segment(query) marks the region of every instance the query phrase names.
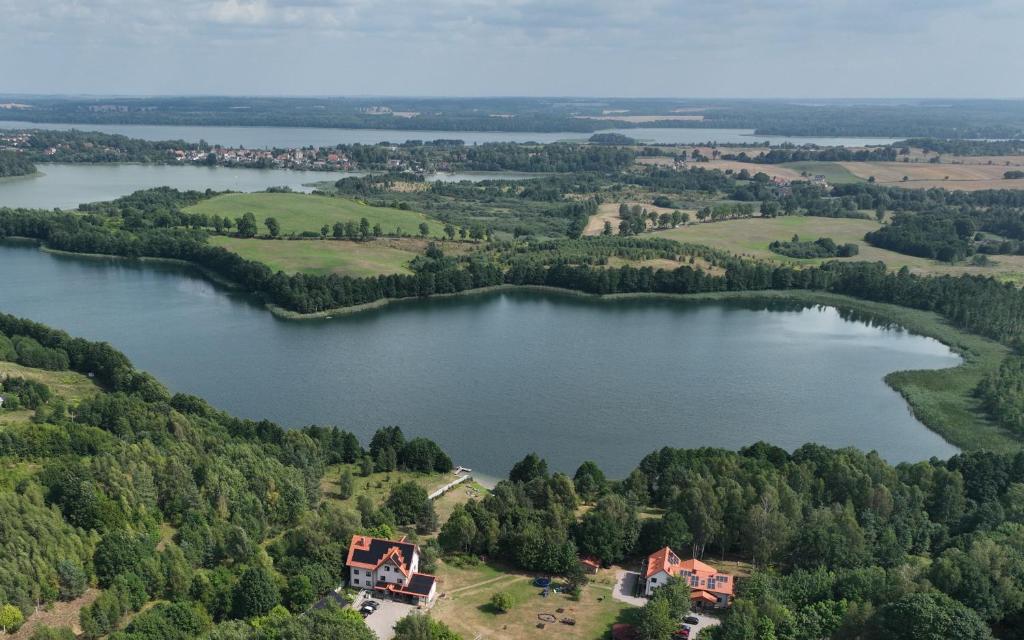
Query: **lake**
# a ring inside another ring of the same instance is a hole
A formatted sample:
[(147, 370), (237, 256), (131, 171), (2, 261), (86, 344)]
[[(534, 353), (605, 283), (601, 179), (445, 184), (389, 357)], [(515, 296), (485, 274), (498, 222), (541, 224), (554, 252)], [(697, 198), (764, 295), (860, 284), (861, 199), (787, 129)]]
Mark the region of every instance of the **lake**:
[(960, 359), (937, 341), (855, 319), (832, 308), (806, 307), (791, 303), (702, 302), (679, 300), (604, 300), (522, 291), (404, 302), (331, 320), (287, 321), (278, 319), (245, 296), (217, 288), (188, 267), (52, 255), (27, 244), (0, 243), (0, 310), (28, 317), (91, 339), (108, 341), (172, 389), (203, 396), (216, 406), (239, 416), (271, 419), (287, 425), (336, 424), (356, 432), (365, 444), (378, 426), (398, 424), (409, 434), (434, 438), (460, 463), (492, 475), (504, 475), (514, 462), (532, 450), (546, 457), (553, 468), (571, 473), (584, 459), (594, 459), (614, 478), (627, 474), (645, 454), (663, 446), (737, 448), (763, 439), (791, 449), (809, 441), (878, 451), (891, 462), (951, 456), (957, 450), (916, 421), (899, 395), (884, 385), (883, 375), (897, 369), (954, 367)]
[[(194, 143), (203, 140), (210, 143), (233, 147), (262, 148), (286, 148), (308, 146), (331, 146), (339, 144), (374, 144), (384, 141), (400, 143), (410, 140), (460, 139), (470, 145), (492, 142), (534, 142), (547, 143), (568, 140), (582, 141), (588, 139), (592, 133), (570, 132), (488, 132), (318, 128), (298, 127), (238, 127), (216, 126), (33, 123), (21, 121), (0, 121), (0, 129), (41, 129), (98, 131), (149, 140), (183, 140)], [(722, 144), (769, 142), (774, 145), (786, 143), (838, 146), (888, 145), (903, 138), (857, 137), (806, 137), (754, 135), (754, 130), (698, 128), (646, 128), (603, 129), (601, 133), (619, 133), (647, 143), (690, 144), (713, 141)]]
[[(0, 207), (51, 208), (74, 209), (81, 203), (112, 200), (140, 189), (167, 186), (183, 189), (206, 190), (261, 191), (272, 186), (287, 186), (297, 191), (309, 192), (313, 189), (304, 185), (322, 181), (335, 181), (342, 177), (366, 175), (366, 172), (331, 172), (215, 167), (187, 165), (97, 164), (83, 164), (39, 163), (37, 175), (0, 179)], [(479, 181), (491, 179), (521, 180), (548, 175), (513, 172), (459, 172), (432, 174), (426, 177), (427, 182)]]

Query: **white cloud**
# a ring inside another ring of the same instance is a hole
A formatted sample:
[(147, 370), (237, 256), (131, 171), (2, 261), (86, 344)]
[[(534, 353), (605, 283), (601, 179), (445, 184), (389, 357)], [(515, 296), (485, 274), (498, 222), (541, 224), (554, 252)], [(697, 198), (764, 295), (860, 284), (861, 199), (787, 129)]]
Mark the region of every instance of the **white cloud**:
[(198, 92), (221, 93), (562, 94), (787, 96), (956, 95), (1014, 96), (1022, 91), (1007, 80), (1024, 72), (1024, 41), (1015, 33), (1024, 20), (1024, 1), (1011, 0), (733, 0), (403, 0), (125, 0), (0, 0), (0, 92)]

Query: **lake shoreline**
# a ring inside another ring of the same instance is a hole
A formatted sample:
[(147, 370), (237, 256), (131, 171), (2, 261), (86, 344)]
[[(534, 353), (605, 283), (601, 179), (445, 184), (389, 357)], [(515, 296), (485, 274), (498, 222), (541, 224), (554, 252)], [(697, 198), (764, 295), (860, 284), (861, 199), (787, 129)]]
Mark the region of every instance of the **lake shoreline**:
[[(884, 382), (905, 400), (908, 410), (917, 421), (952, 445), (963, 450), (986, 449), (1000, 451), (1020, 450), (1022, 442), (994, 424), (984, 413), (973, 391), (984, 377), (996, 369), (1009, 349), (987, 338), (963, 331), (951, 325), (935, 313), (829, 293), (808, 290), (717, 292), (689, 294), (633, 293), (601, 295), (547, 286), (503, 284), (458, 292), (415, 298), (386, 298), (363, 304), (306, 314), (290, 311), (265, 301), (261, 305), (277, 319), (288, 321), (326, 320), (384, 308), (395, 303), (414, 304), (422, 300), (491, 295), (500, 293), (531, 291), (544, 294), (611, 302), (625, 300), (660, 300), (688, 303), (734, 300), (793, 301), (810, 305), (830, 306), (842, 311), (867, 313), (879, 320), (898, 326), (910, 333), (937, 340), (962, 358), (959, 365), (936, 370), (893, 371), (885, 375)], [(108, 260), (113, 259), (170, 264), (193, 269), (213, 284), (246, 295), (259, 305), (261, 297), (209, 270), (188, 261), (163, 258), (134, 258), (96, 254), (84, 254), (51, 249), (28, 238), (45, 252), (66, 256)]]

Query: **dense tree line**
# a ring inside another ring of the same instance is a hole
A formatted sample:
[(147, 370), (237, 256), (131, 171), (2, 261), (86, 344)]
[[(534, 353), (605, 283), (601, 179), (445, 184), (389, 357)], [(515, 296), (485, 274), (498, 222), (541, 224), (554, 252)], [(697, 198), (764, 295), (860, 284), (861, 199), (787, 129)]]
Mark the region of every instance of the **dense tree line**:
[(175, 150), (194, 151), (209, 150), (209, 145), (202, 143), (189, 143), (182, 140), (152, 141), (115, 134), (110, 134), (92, 131), (33, 129), (24, 148), (26, 155), (36, 162), (76, 162), (99, 163), (126, 162), (151, 163), (178, 163), (177, 159), (170, 153)]
[(839, 246), (831, 238), (823, 237), (813, 241), (801, 241), (798, 235), (794, 235), (790, 241), (774, 241), (769, 244), (769, 249), (778, 254), (800, 259), (818, 259), (836, 257), (847, 257), (856, 256), (859, 252), (858, 246), (853, 243), (845, 243)]
[(911, 138), (892, 145), (897, 147), (916, 148), (929, 152), (959, 156), (985, 156), (1018, 155), (1024, 154), (1024, 140), (1019, 139), (1001, 140), (957, 139), (922, 138)]
[(787, 148), (773, 148), (767, 151), (752, 155), (742, 152), (735, 154), (723, 154), (721, 159), (762, 164), (778, 164), (790, 162), (818, 161), (825, 162), (850, 161), (895, 161), (897, 157), (897, 149), (891, 146), (880, 146), (858, 149), (853, 149), (846, 147), (827, 147), (823, 148), (809, 147)]
[(30, 175), (36, 172), (36, 168), (31, 158), (25, 154), (12, 151), (8, 151), (0, 150), (0, 178), (19, 176)]
[(1024, 357), (1012, 355), (1006, 358), (998, 370), (985, 378), (978, 387), (977, 394), (984, 404), (987, 411), (1005, 428), (1017, 433), (1024, 433)]
[(865, 240), (873, 245), (905, 254), (948, 262), (960, 261), (974, 253), (975, 222), (970, 218), (955, 212), (936, 211), (926, 214), (903, 213), (896, 216), (893, 222), (865, 235)]

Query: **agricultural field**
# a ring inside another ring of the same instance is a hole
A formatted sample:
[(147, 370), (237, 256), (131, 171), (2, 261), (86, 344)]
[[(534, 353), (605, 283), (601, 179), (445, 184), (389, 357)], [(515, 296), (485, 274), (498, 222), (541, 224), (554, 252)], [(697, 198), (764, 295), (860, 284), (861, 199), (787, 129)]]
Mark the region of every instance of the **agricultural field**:
[(275, 217), (280, 222), (282, 235), (299, 234), (303, 232), (319, 232), (323, 225), (332, 225), (337, 222), (358, 222), (365, 216), (371, 225), (380, 224), (385, 235), (399, 235), (396, 230), (401, 229), (401, 234), (418, 235), (420, 222), (428, 222), (430, 237), (442, 237), (444, 225), (419, 212), (383, 207), (373, 207), (353, 199), (293, 193), (234, 193), (217, 196), (187, 208), (187, 212), (226, 216), (235, 219), (247, 212), (254, 214), (262, 232), (264, 218)]
[(247, 259), (263, 263), (275, 271), (316, 275), (336, 274), (357, 277), (411, 273), (408, 267), (409, 261), (422, 253), (427, 242), (402, 239), (379, 239), (363, 242), (340, 240), (296, 240), (246, 239), (223, 236), (210, 236), (209, 243), (223, 247)]
[[(632, 618), (631, 613), (637, 609), (612, 598), (612, 580), (595, 580), (585, 587), (578, 598), (554, 592), (545, 598), (540, 595), (541, 589), (532, 585), (532, 576), (483, 564), (467, 567), (454, 567), (441, 561), (438, 572), (440, 597), (432, 610), (432, 615), (466, 638), (494, 639), (499, 638), (562, 638), (588, 640), (607, 639), (612, 623)], [(510, 611), (501, 614), (490, 605), (491, 596), (498, 591), (511, 593), (516, 602)], [(572, 618), (577, 623), (572, 626), (548, 621), (543, 628), (537, 627), (542, 613), (556, 618)]]
[(1005, 281), (1020, 283), (1024, 281), (1024, 256), (999, 255), (990, 257), (989, 266), (977, 266), (966, 263), (950, 264), (907, 255), (871, 246), (864, 239), (864, 234), (880, 227), (874, 220), (801, 216), (785, 216), (776, 218), (754, 218), (685, 225), (675, 229), (653, 232), (656, 236), (697, 244), (701, 244), (773, 263), (818, 265), (823, 260), (807, 260), (790, 258), (772, 252), (767, 246), (774, 240), (788, 240), (795, 234), (806, 240), (814, 240), (820, 237), (830, 237), (837, 243), (856, 243), (859, 247), (859, 255), (838, 260), (853, 261), (882, 261), (891, 269), (897, 270), (905, 266), (915, 273), (931, 275), (989, 275)]
[(870, 176), (874, 176), (877, 184), (919, 189), (940, 188), (952, 190), (1016, 189), (1024, 189), (1024, 180), (1007, 180), (1002, 177), (1008, 167), (995, 164), (928, 163), (878, 162), (841, 162), (836, 164), (840, 165), (858, 178), (866, 179)]

